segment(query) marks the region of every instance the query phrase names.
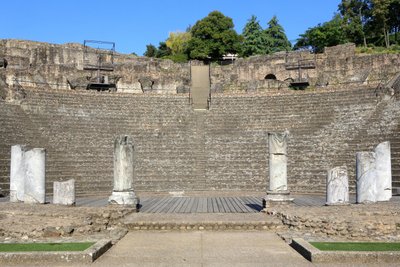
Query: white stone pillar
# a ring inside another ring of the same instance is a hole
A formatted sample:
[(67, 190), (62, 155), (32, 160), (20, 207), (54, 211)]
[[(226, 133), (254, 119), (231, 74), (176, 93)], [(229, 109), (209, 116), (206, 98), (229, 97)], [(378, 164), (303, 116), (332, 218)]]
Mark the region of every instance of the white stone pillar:
[(376, 202), (376, 195), (377, 190), (376, 185), (376, 170), (375, 166), (376, 162), (375, 157), (375, 152), (356, 152), (356, 185), (357, 203), (361, 203)]
[(55, 181), (53, 185), (53, 204), (66, 205), (75, 205), (75, 181), (74, 179), (70, 179), (70, 180), (62, 182)]
[(376, 158), (375, 169), (376, 167), (376, 194), (377, 192), (376, 199), (378, 201), (389, 201), (392, 196), (392, 178), (391, 161), (390, 142), (387, 141), (379, 144), (374, 150)]
[(332, 169), (328, 170), (327, 178), (326, 201), (326, 205), (343, 205), (348, 204), (349, 200), (349, 191), (348, 174), (346, 165), (340, 167), (336, 167)]
[(135, 194), (133, 188), (134, 166), (134, 151), (133, 140), (130, 136), (122, 135), (115, 139), (114, 144), (114, 185), (113, 192), (109, 199), (109, 203), (113, 204), (128, 205), (138, 205), (138, 199)]
[(269, 192), (273, 192), (275, 193), (280, 192), (285, 193), (288, 191), (287, 182), (287, 135), (288, 137), (287, 131), (283, 133), (268, 133), (269, 147), (269, 177), (270, 175), (269, 184)]
[(46, 154), (46, 150), (42, 148), (33, 148), (33, 149), (26, 151), (24, 159), (25, 165), (25, 175), (24, 198), (24, 203), (38, 203), (45, 204), (45, 168)]
[(286, 131), (282, 133), (268, 133), (269, 155), (269, 189), (267, 192), (267, 197), (264, 198), (264, 207), (266, 207), (268, 202), (290, 202), (294, 199), (287, 197), (290, 193), (288, 189), (287, 180), (287, 141), (289, 133)]
[(24, 199), (25, 173), (24, 154), (27, 148), (23, 145), (13, 145), (11, 148), (11, 153), (10, 176), (10, 202), (22, 202)]

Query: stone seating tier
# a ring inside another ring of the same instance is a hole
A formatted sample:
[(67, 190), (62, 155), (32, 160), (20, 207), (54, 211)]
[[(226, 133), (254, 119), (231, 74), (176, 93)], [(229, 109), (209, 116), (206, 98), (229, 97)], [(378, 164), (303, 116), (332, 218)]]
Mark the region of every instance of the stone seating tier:
[(354, 193), (355, 167), (355, 152), (370, 149), (382, 141), (391, 140), (393, 168), (393, 186), (400, 186), (400, 140), (399, 121), (400, 109), (396, 100), (382, 101), (376, 97), (373, 88), (365, 88), (326, 92), (297, 92), (275, 95), (271, 94), (233, 95), (217, 94), (213, 96), (210, 110), (201, 112), (193, 111), (189, 104), (188, 95), (141, 95), (70, 91), (52, 91), (26, 88), (26, 100), (19, 105), (0, 102), (1, 117), (0, 164), (0, 187), (8, 190), (10, 145), (23, 143), (33, 147), (45, 147), (47, 151), (47, 192), (52, 192), (52, 181), (75, 179), (77, 195), (108, 193), (112, 192), (113, 170), (113, 141), (117, 135), (127, 134), (132, 136), (135, 144), (135, 191), (241, 190), (266, 191), (268, 178), (268, 153), (267, 132), (290, 130), (288, 149), (288, 180), (290, 191), (316, 193), (325, 191), (326, 172), (329, 168), (345, 164), (349, 171), (350, 188)]

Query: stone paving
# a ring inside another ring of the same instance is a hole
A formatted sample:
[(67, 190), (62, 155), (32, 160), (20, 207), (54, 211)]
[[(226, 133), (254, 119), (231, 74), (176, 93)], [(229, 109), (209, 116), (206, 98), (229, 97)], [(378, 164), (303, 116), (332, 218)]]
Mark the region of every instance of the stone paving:
[[(292, 249), (287, 244), (295, 237), (301, 237), (307, 240), (373, 240), (400, 241), (400, 196), (394, 196), (391, 201), (372, 204), (352, 204), (344, 206), (323, 206), (324, 196), (296, 196), (295, 204), (268, 207), (265, 212), (253, 213), (135, 213), (132, 209), (115, 206), (105, 206), (104, 197), (90, 197), (78, 199), (79, 207), (67, 207), (50, 204), (42, 205), (0, 202), (0, 241), (5, 242), (58, 241), (112, 239), (116, 246), (95, 263), (104, 266), (115, 257), (120, 258), (121, 266), (172, 266), (180, 266), (231, 266), (237, 255), (236, 266), (271, 266), (263, 264), (269, 254), (276, 255), (272, 248), (270, 252), (263, 250), (269, 242), (282, 244), (288, 250), (281, 255), (283, 259), (288, 259), (286, 266), (292, 266), (290, 258), (283, 255)], [(252, 261), (234, 253), (246, 248), (239, 240), (247, 238), (257, 240), (254, 250), (248, 254)], [(178, 246), (180, 242), (188, 242), (194, 238), (193, 248), (174, 255), (174, 246)], [(201, 257), (195, 248), (201, 244), (214, 247)], [(134, 242), (141, 239), (146, 242), (146, 236), (157, 245), (153, 247), (146, 243)], [(220, 253), (221, 262), (208, 253)], [(280, 266), (279, 256), (274, 264), (270, 256), (272, 266)], [(146, 265), (134, 265), (133, 260)], [(124, 246), (132, 248), (130, 254)], [(354, 202), (354, 195), (349, 200)], [(129, 256), (124, 260), (124, 253)], [(153, 262), (149, 259), (154, 256)], [(128, 235), (124, 236), (129, 231)]]

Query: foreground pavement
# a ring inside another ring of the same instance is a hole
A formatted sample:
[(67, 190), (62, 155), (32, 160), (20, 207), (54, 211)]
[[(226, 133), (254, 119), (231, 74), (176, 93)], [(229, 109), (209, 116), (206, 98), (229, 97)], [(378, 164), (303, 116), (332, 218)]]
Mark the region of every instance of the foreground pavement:
[(305, 259), (274, 233), (259, 231), (233, 232), (191, 231), (189, 232), (145, 231), (128, 232), (128, 234), (93, 264), (95, 266), (221, 266), (314, 266)]

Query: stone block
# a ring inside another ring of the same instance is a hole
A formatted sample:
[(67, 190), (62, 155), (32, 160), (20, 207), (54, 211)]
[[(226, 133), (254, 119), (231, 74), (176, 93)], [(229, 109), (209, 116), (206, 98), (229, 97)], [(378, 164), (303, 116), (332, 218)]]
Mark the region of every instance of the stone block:
[(379, 144), (374, 150), (375, 154), (376, 161), (375, 165), (376, 171), (376, 194), (377, 192), (376, 199), (378, 201), (389, 201), (392, 196), (392, 178), (391, 159), (391, 155), (390, 142), (387, 141)]
[(339, 205), (348, 204), (349, 200), (349, 191), (348, 174), (346, 165), (340, 167), (336, 167), (328, 171), (327, 178), (326, 202), (326, 205)]
[(62, 182), (55, 181), (54, 183), (53, 192), (53, 204), (66, 205), (75, 205), (75, 181), (74, 179), (70, 179), (70, 180)]
[(24, 203), (38, 203), (45, 204), (45, 168), (46, 154), (46, 150), (42, 148), (33, 148), (33, 149), (26, 151), (24, 155), (25, 174), (24, 197)]
[(356, 155), (356, 185), (357, 203), (361, 203), (376, 202), (377, 200), (376, 195), (377, 197), (376, 178), (376, 161), (375, 159), (376, 157), (374, 152), (357, 152)]
[(10, 178), (10, 202), (22, 202), (24, 199), (25, 173), (24, 154), (27, 148), (23, 145), (13, 145), (11, 148), (11, 155)]

